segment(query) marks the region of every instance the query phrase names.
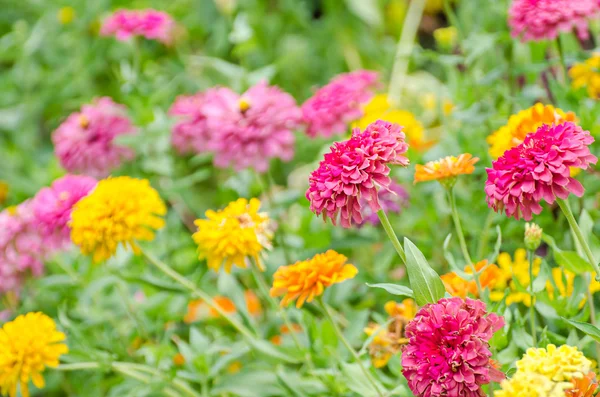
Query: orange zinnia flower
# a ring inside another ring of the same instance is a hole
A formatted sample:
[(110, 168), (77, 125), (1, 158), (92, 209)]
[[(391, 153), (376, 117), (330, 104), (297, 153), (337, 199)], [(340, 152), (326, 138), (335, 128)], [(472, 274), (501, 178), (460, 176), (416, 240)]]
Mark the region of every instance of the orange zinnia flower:
[[(205, 318), (218, 318), (220, 315), (216, 310), (210, 307), (202, 300), (199, 299), (188, 302), (188, 310), (184, 318), (184, 322), (188, 324), (198, 321)], [(244, 292), (244, 295), (248, 312), (251, 316), (256, 316), (262, 313), (262, 307), (258, 298), (254, 292), (248, 290)], [(224, 296), (215, 296), (213, 299), (214, 303), (220, 307), (226, 314), (233, 314), (237, 312), (234, 302), (230, 299)]]
[(350, 264), (346, 264), (347, 257), (329, 249), (326, 253), (316, 255), (312, 258), (308, 260), (298, 262), (292, 265), (284, 266), (280, 267), (274, 275), (274, 279), (273, 286), (270, 292), (272, 297), (284, 296), (281, 302), (281, 306), (286, 306), (292, 301), (297, 299), (296, 306), (298, 309), (306, 302), (311, 302), (315, 297), (319, 296), (323, 293), (325, 288), (337, 283), (353, 278), (358, 272), (357, 268)]
[(580, 378), (574, 378), (572, 381), (574, 386), (573, 389), (567, 390), (565, 392), (566, 397), (590, 397), (594, 396), (595, 392), (599, 387), (594, 373), (590, 372), (587, 376)]
[[(467, 281), (454, 272), (451, 272), (440, 276), (446, 288), (447, 292), (454, 296), (465, 298), (468, 294), (477, 297), (478, 293), (476, 283), (473, 279)], [(477, 272), (485, 268), (482, 273), (479, 274), (479, 280), (482, 288), (493, 288), (502, 277), (501, 270), (494, 264), (489, 265), (486, 259), (475, 264), (475, 268)], [(466, 274), (473, 274), (472, 267), (473, 266), (467, 265), (464, 270)]]
[(448, 156), (438, 160), (429, 162), (424, 165), (416, 165), (416, 170), (414, 179), (414, 183), (436, 180), (443, 184), (453, 184), (458, 176), (464, 174), (471, 174), (474, 170), (474, 165), (479, 159), (468, 153), (457, 156)]
[(294, 333), (298, 333), (302, 332), (302, 327), (298, 324), (295, 323), (291, 324), (291, 329), (286, 325), (285, 324), (280, 327), (280, 333), (281, 334), (275, 335), (270, 339), (273, 344), (278, 346), (282, 344), (282, 337), (287, 334)]

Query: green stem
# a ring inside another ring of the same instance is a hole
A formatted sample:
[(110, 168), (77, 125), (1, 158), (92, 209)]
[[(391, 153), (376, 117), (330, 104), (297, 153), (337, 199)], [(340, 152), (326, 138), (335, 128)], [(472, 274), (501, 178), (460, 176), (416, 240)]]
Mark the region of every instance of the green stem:
[(377, 213), (383, 227), (392, 243), (394, 247), (401, 259), (403, 264), (406, 264), (406, 255), (403, 248), (396, 235), (394, 231), (384, 210), (379, 210)]
[[(591, 282), (591, 277), (589, 273), (585, 273), (585, 277), (587, 288), (586, 293), (588, 302), (588, 306), (590, 310), (590, 321), (592, 325), (596, 326), (596, 312), (594, 298), (590, 288)], [(600, 360), (600, 343), (596, 342), (595, 343), (596, 361)]]
[[(270, 170), (264, 177), (264, 183), (263, 180), (263, 176), (257, 172), (257, 177), (262, 191), (265, 195), (268, 206), (270, 211), (275, 211), (275, 200), (273, 194), (273, 187), (274, 185), (272, 176)], [(285, 241), (285, 234), (282, 226), (275, 231), (275, 239), (278, 245), (282, 248), (285, 259), (288, 264), (293, 263), (289, 254)]]
[(66, 364), (61, 364), (54, 368), (52, 369), (59, 371), (72, 371), (88, 369), (96, 369), (100, 368), (100, 364), (97, 362), (82, 362), (78, 363)]
[(568, 76), (567, 67), (566, 63), (563, 49), (561, 43), (560, 35), (558, 35), (556, 39), (556, 44), (559, 55), (563, 84), (566, 84), (568, 80)]
[(533, 345), (537, 348), (537, 340), (535, 320), (535, 296), (533, 287), (534, 279), (533, 269), (534, 265), (535, 255), (534, 251), (528, 249), (529, 272), (529, 276), (530, 300), (531, 298), (530, 305), (530, 320), (531, 330), (533, 341)]
[(402, 92), (406, 78), (408, 67), (409, 59), (411, 55), (419, 25), (421, 21), (426, 0), (411, 0), (408, 10), (404, 19), (404, 24), (398, 44), (389, 87), (388, 98), (390, 105), (395, 108), (400, 106)]
[(484, 251), (488, 244), (489, 240), (489, 233), (496, 213), (490, 210), (486, 218), (483, 229), (481, 233), (477, 249), (477, 258), (484, 258)]
[(359, 366), (369, 382), (373, 388), (376, 392), (378, 396), (383, 397), (384, 395), (377, 385), (375, 380), (372, 375), (363, 364), (363, 363), (355, 350), (351, 345), (344, 335), (331, 314), (329, 309), (321, 297), (318, 300), (322, 309), (330, 323), (331, 323), (333, 327), (335, 332), (345, 346), (352, 355), (354, 359)]
[(213, 301), (212, 297), (207, 294), (207, 293), (196, 287), (194, 283), (190, 281), (163, 262), (159, 260), (141, 248), (142, 253), (146, 258), (146, 259), (165, 274), (182, 285), (207, 304), (210, 308), (215, 310), (218, 313), (243, 335), (245, 337), (252, 341), (256, 338), (247, 328), (233, 317), (227, 313), (218, 305)]

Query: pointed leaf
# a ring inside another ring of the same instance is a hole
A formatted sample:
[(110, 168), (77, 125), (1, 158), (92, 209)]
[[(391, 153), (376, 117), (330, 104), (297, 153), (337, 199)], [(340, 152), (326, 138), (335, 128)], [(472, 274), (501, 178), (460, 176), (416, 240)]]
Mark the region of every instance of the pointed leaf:
[(414, 294), (412, 290), (405, 286), (388, 283), (371, 284), (367, 283), (367, 286), (374, 288), (380, 288), (385, 290), (391, 294), (405, 297), (414, 298)]
[(428, 303), (434, 303), (444, 297), (446, 291), (443, 282), (439, 276), (430, 266), (422, 253), (409, 239), (404, 238), (404, 247), (406, 254), (406, 264), (410, 283), (415, 296), (415, 300), (420, 307)]
[(570, 320), (563, 317), (562, 319), (568, 323), (575, 327), (587, 335), (588, 335), (598, 342), (600, 342), (600, 329), (595, 326), (591, 324), (578, 321), (574, 320)]

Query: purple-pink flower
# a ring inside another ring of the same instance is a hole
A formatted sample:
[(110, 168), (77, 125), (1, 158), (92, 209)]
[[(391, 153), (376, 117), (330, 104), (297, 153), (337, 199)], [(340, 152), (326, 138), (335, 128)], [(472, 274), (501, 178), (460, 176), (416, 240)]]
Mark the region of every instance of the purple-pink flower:
[(201, 111), (206, 119), (207, 133), (207, 148), (214, 152), (214, 163), (216, 167), (225, 168), (232, 166), (236, 170), (251, 168), (261, 173), (268, 171), (270, 159), (277, 158), (289, 162), (294, 156), (294, 130), (301, 126), (301, 112), (292, 96), (284, 92), (277, 87), (261, 82), (240, 95), (227, 88), (215, 88), (205, 92)]
[(96, 99), (92, 104), (83, 105), (80, 111), (72, 113), (53, 133), (52, 140), (55, 146), (55, 152), (62, 166), (70, 173), (83, 174), (99, 178), (108, 176), (111, 171), (119, 167), (123, 161), (130, 160), (135, 157), (135, 153), (132, 149), (116, 144), (113, 139), (121, 135), (135, 133), (135, 129), (126, 114), (126, 108), (122, 105), (115, 103), (109, 96)]
[(509, 17), (508, 21), (513, 37), (521, 37), (522, 42), (529, 41), (552, 40), (558, 37), (560, 32), (569, 32), (575, 30), (581, 39), (589, 38), (588, 20), (600, 17), (600, 2), (596, 0), (514, 0), (509, 10)]
[(445, 396), (468, 397), (482, 397), (486, 395), (480, 387), (493, 381), (501, 381), (505, 375), (494, 368), (490, 361), (492, 355), (489, 349), (489, 341), (495, 332), (503, 327), (504, 319), (494, 313), (487, 313), (485, 305), (482, 301), (455, 297), (442, 299), (434, 304), (428, 304), (420, 309), (413, 320), (406, 326), (405, 333), (408, 343), (403, 350), (402, 355), (403, 374), (408, 381), (408, 386), (416, 397), (440, 397)]
[(194, 95), (182, 95), (177, 97), (174, 103), (169, 110), (169, 114), (177, 117), (177, 121), (173, 128), (171, 139), (172, 144), (179, 154), (198, 154), (211, 151), (212, 147), (212, 138), (206, 122), (206, 118), (202, 110), (205, 94), (203, 93), (198, 93)]
[(379, 120), (369, 125), (363, 133), (357, 128), (353, 130), (352, 136), (348, 141), (334, 143), (319, 165), (319, 168), (312, 172), (309, 179), (309, 187), (305, 195), (310, 202), (310, 209), (318, 215), (322, 215), (325, 220), (330, 219), (335, 226), (339, 215), (342, 227), (351, 227), (352, 223), (361, 224), (363, 220), (361, 201), (366, 201), (374, 213), (381, 209), (377, 191), (378, 186), (382, 189), (389, 189), (392, 180), (388, 176), (390, 171), (389, 164), (407, 166), (409, 161), (405, 154), (408, 148), (401, 126), (384, 121)]
[(307, 125), (307, 134), (311, 137), (321, 136), (328, 137), (346, 132), (350, 124), (363, 116), (362, 106), (374, 96), (374, 92), (378, 85), (378, 74), (373, 71), (362, 70), (338, 75), (328, 84), (320, 89), (302, 105), (302, 112), (304, 120)]
[(101, 27), (100, 34), (104, 36), (109, 36), (114, 35), (119, 41), (126, 41), (132, 37), (139, 36), (145, 37), (146, 39), (159, 41), (165, 44), (170, 44), (172, 40), (175, 23), (172, 17), (167, 13), (151, 9), (141, 10), (127, 10), (123, 9), (117, 11), (105, 19)]
[(570, 122), (557, 125), (541, 125), (535, 133), (528, 134), (523, 143), (507, 151), (487, 169), (488, 177), (485, 188), (488, 206), (498, 212), (504, 210), (507, 216), (531, 221), (532, 213), (538, 214), (543, 210), (540, 204), (542, 200), (550, 204), (554, 203), (556, 198), (566, 199), (570, 192), (580, 197), (584, 191), (583, 186), (570, 175), (570, 168), (586, 169), (589, 165), (597, 163), (597, 157), (590, 153), (589, 145), (595, 141), (589, 132)]
[(79, 200), (87, 195), (95, 186), (97, 182), (93, 177), (82, 176), (67, 175), (54, 181), (50, 187), (42, 188), (36, 195), (32, 201), (32, 208), (34, 215), (34, 221), (38, 227), (38, 231), (47, 239), (51, 239), (55, 241), (58, 249), (65, 247), (70, 243), (70, 229), (68, 225), (73, 207)]
[[(378, 192), (378, 197), (381, 209), (387, 213), (400, 213), (404, 208), (408, 207), (409, 201), (409, 195), (406, 189), (401, 185), (392, 180), (387, 189), (380, 189)], [(362, 208), (363, 222), (360, 224), (363, 225), (368, 222), (369, 223), (376, 226), (380, 224), (379, 215), (373, 211), (366, 198), (361, 197), (360, 203)]]

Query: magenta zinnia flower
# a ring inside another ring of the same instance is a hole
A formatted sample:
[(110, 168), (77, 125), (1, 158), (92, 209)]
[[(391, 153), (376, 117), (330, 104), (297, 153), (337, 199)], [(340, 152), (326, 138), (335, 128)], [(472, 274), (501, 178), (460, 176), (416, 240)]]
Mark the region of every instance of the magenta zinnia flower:
[(214, 160), (215, 166), (222, 168), (232, 166), (237, 170), (252, 168), (258, 172), (267, 172), (271, 158), (278, 158), (284, 161), (289, 161), (293, 158), (295, 141), (293, 130), (301, 125), (301, 112), (292, 96), (284, 92), (277, 87), (261, 82), (249, 89), (241, 96), (227, 88), (217, 88), (205, 92), (201, 110), (205, 118), (211, 141), (209, 146), (215, 155)]
[(410, 389), (418, 397), (440, 397), (445, 396), (468, 397), (482, 397), (486, 395), (480, 387), (493, 381), (501, 381), (505, 375), (494, 368), (490, 362), (491, 354), (488, 342), (495, 332), (503, 327), (504, 319), (493, 312), (488, 314), (484, 303), (478, 300), (455, 298), (442, 298), (435, 304), (428, 304), (420, 309), (413, 320), (406, 327), (405, 334), (409, 341), (402, 353), (402, 368)]
[[(378, 197), (381, 209), (387, 213), (399, 213), (409, 205), (409, 195), (406, 189), (401, 185), (393, 181), (392, 181), (387, 189), (380, 189), (378, 192)], [(365, 198), (361, 197), (360, 203), (362, 208), (363, 221), (361, 225), (367, 222), (376, 226), (380, 224), (379, 218), (376, 212), (373, 211)]]
[(307, 124), (307, 134), (311, 137), (321, 136), (328, 137), (346, 132), (349, 124), (361, 118), (363, 114), (361, 106), (371, 99), (378, 84), (378, 74), (372, 71), (362, 70), (349, 73), (341, 74), (336, 77), (328, 84), (320, 89), (301, 106), (304, 120)]
[(0, 213), (0, 294), (11, 292), (18, 293), (23, 282), (28, 274), (39, 276), (43, 273), (44, 264), (43, 260), (48, 252), (49, 246), (55, 246), (55, 242), (44, 238), (35, 222), (31, 201), (26, 201), (18, 206), (6, 209)]
[(554, 40), (560, 32), (571, 32), (574, 28), (581, 39), (589, 38), (588, 20), (600, 17), (600, 2), (596, 0), (513, 0), (509, 13), (509, 23), (513, 37), (521, 36), (522, 41)]
[(206, 118), (202, 110), (202, 106), (204, 103), (204, 93), (198, 93), (194, 95), (184, 95), (177, 97), (173, 105), (169, 110), (169, 114), (178, 117), (178, 122), (174, 125), (171, 138), (172, 146), (181, 154), (198, 154), (207, 152), (212, 149), (212, 142), (211, 135), (206, 122)]
[(118, 145), (113, 141), (119, 135), (135, 133), (135, 129), (126, 114), (126, 108), (122, 105), (115, 103), (110, 97), (103, 97), (96, 100), (91, 104), (83, 105), (80, 111), (71, 114), (53, 133), (52, 140), (55, 146), (55, 152), (61, 164), (68, 172), (88, 175), (99, 178), (108, 176), (112, 170), (118, 168), (123, 161), (133, 159), (135, 154), (132, 149)]
[(407, 166), (409, 162), (408, 158), (404, 156), (408, 148), (401, 126), (384, 121), (379, 120), (369, 125), (363, 133), (357, 128), (353, 130), (352, 137), (347, 141), (335, 143), (320, 163), (319, 168), (312, 172), (309, 179), (309, 187), (305, 195), (310, 202), (311, 210), (325, 219), (330, 218), (335, 225), (339, 214), (343, 227), (350, 227), (352, 223), (361, 224), (363, 220), (361, 200), (366, 200), (374, 213), (382, 209), (378, 197), (377, 186), (383, 189), (388, 189), (392, 180), (388, 177), (390, 170), (388, 164)]
[(570, 176), (570, 168), (586, 169), (590, 164), (595, 164), (597, 159), (590, 151), (588, 146), (595, 141), (589, 132), (570, 122), (558, 125), (541, 125), (535, 133), (528, 134), (523, 143), (507, 151), (487, 169), (488, 177), (485, 188), (488, 206), (498, 212), (504, 210), (507, 216), (531, 221), (532, 213), (539, 214), (542, 209), (540, 204), (542, 200), (550, 204), (554, 203), (556, 197), (566, 199), (570, 192), (581, 197), (585, 189), (578, 181)]
[(119, 41), (126, 41), (132, 37), (139, 36), (145, 37), (146, 39), (159, 41), (165, 44), (171, 43), (173, 30), (175, 23), (172, 17), (167, 13), (151, 9), (146, 10), (118, 10), (106, 19), (104, 21), (101, 27), (100, 34), (104, 36), (114, 35)]
[(32, 201), (32, 207), (35, 218), (35, 222), (39, 228), (39, 232), (48, 239), (55, 239), (59, 249), (70, 244), (70, 230), (68, 225), (73, 207), (79, 200), (87, 195), (96, 185), (96, 180), (90, 177), (84, 176), (79, 176), (67, 175), (54, 181), (50, 187), (42, 188), (36, 195)]

